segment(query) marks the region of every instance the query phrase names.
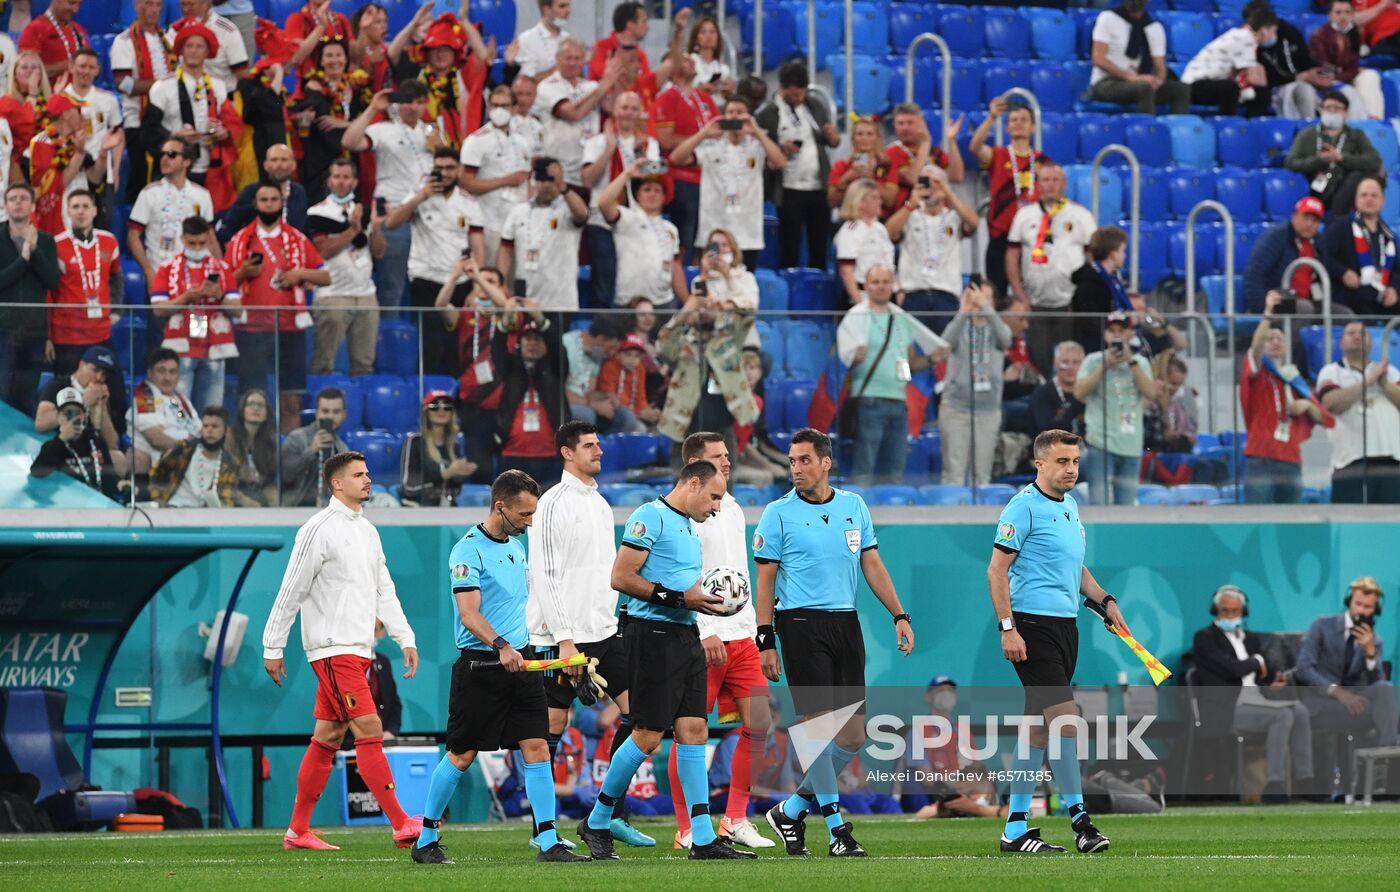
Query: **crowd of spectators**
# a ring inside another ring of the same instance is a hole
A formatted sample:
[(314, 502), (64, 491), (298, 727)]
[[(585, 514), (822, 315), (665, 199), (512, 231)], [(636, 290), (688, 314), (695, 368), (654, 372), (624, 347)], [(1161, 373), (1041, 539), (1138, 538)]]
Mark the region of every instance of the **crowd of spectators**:
[[(335, 386), (308, 393), (308, 376), (331, 375), (343, 346), (351, 380), (374, 373), (380, 322), (411, 306), (421, 372), (457, 386), (424, 388), (418, 429), (402, 439), (399, 499), (410, 505), (452, 505), (461, 487), (551, 459), (549, 430), (577, 417), (609, 433), (655, 432), (676, 444), (695, 429), (725, 430), (741, 481), (780, 482), (783, 453), (770, 442), (762, 406), (773, 360), (760, 334), (759, 254), (769, 249), (782, 267), (834, 268), (840, 318), (832, 355), (843, 368), (852, 483), (901, 482), (912, 434), (940, 432), (943, 484), (977, 486), (1024, 468), (1024, 440), (1052, 424), (1086, 434), (1085, 478), (1096, 501), (1133, 504), (1140, 479), (1160, 479), (1153, 453), (1192, 453), (1202, 428), (1184, 357), (1186, 340), (1125, 286), (1127, 235), (1068, 198), (1064, 168), (1033, 147), (1034, 110), (996, 98), (971, 134), (966, 156), (987, 176), (986, 216), (963, 197), (962, 116), (932, 134), (917, 104), (851, 122), (847, 144), (800, 60), (781, 65), (772, 97), (764, 80), (729, 70), (719, 22), (684, 9), (665, 25), (665, 51), (655, 60), (641, 47), (653, 23), (641, 2), (614, 8), (611, 32), (591, 47), (570, 34), (568, 0), (542, 1), (539, 19), (499, 53), (466, 16), (423, 8), (393, 36), (384, 8), (369, 2), (349, 18), (314, 0), (279, 24), (185, 0), (182, 17), (162, 30), (159, 0), (141, 0), (104, 61), (74, 17), (81, 0), (57, 0), (46, 14), (22, 24), (17, 54), (0, 64), (10, 91), (0, 102), (0, 142), (16, 146), (0, 173), (9, 238), (0, 240), (0, 280), (9, 308), (0, 308), (0, 396), (69, 448), (59, 466), (98, 488), (166, 504), (315, 504), (315, 463), (344, 448), (360, 410)], [(1317, 312), (1325, 278), (1339, 315), (1384, 316), (1398, 313), (1395, 236), (1381, 218), (1386, 184), (1379, 153), (1354, 120), (1385, 115), (1378, 77), (1358, 60), (1395, 42), (1400, 16), (1390, 5), (1333, 0), (1327, 25), (1306, 36), (1259, 0), (1175, 74), (1167, 67), (1167, 33), (1139, 0), (1100, 13), (1092, 33), (1092, 98), (1148, 113), (1209, 104), (1221, 112), (1317, 119), (1299, 132), (1284, 164), (1310, 179), (1291, 219), (1265, 233), (1244, 265), (1242, 309), (1265, 315), (1240, 369), (1249, 499), (1300, 499), (1299, 446), (1319, 423), (1329, 428), (1336, 500), (1400, 500), (1400, 393), (1393, 368), (1369, 362), (1368, 328), (1348, 324), (1336, 364), (1298, 370), (1303, 345), (1271, 330), (1276, 317)], [(139, 269), (150, 304), (151, 348), (129, 357), (112, 338), (124, 295), (123, 257)], [(965, 244), (986, 221), (985, 275), (968, 281)], [(778, 245), (765, 245), (764, 200), (776, 208)], [(106, 61), (115, 91), (97, 85)]]

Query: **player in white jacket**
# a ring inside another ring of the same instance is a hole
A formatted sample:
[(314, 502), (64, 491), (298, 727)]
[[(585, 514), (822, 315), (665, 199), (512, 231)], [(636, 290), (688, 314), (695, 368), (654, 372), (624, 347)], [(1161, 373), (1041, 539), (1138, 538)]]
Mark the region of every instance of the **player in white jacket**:
[(414, 635), (406, 620), (387, 567), (379, 535), (360, 508), (371, 496), (371, 483), (363, 453), (343, 452), (329, 458), (322, 467), (326, 486), (332, 495), (329, 504), (299, 529), (281, 587), (268, 618), (263, 637), (265, 671), (280, 688), (287, 673), (282, 651), (299, 612), (301, 616), (303, 645), (318, 683), (314, 712), (316, 727), (297, 775), (297, 794), (289, 829), (283, 838), (284, 849), (338, 850), (309, 828), (310, 817), (323, 791), (347, 728), (354, 735), (358, 769), (394, 829), (394, 842), (400, 847), (411, 846), (421, 830), (421, 822), (406, 815), (396, 799), (391, 771), (382, 749), (382, 726), (367, 678), (373, 662), (376, 618), (403, 651), (406, 678), (413, 677), (419, 664)]
[[(556, 443), (563, 465), (560, 483), (548, 489), (540, 499), (530, 538), (527, 619), (531, 643), (539, 651), (566, 658), (580, 652), (599, 660), (598, 672), (608, 683), (608, 693), (621, 711), (620, 726), (614, 735), (615, 749), (629, 737), (628, 660), (616, 613), (618, 597), (611, 584), (611, 572), (616, 556), (614, 512), (599, 492), (596, 478), (601, 472), (602, 450), (595, 425), (580, 421), (569, 421), (557, 428)], [(546, 679), (550, 726), (548, 744), (554, 754), (566, 728), (581, 667)], [(615, 838), (631, 845), (654, 846), (654, 840), (629, 825), (619, 806), (611, 829)]]
[[(762, 672), (755, 637), (758, 631), (752, 599), (740, 612), (728, 617), (711, 616), (697, 610), (697, 624), (708, 667), (707, 710), (719, 700), (721, 721), (732, 721), (735, 712), (742, 723), (739, 742), (734, 753), (725, 816), (721, 819), (718, 835), (730, 842), (752, 848), (769, 848), (775, 844), (761, 835), (747, 818), (750, 786), (750, 755), (754, 740), (765, 741), (769, 723), (767, 680)], [(720, 511), (705, 523), (696, 525), (701, 545), (704, 573), (718, 567), (733, 567), (749, 580), (746, 528), (742, 506), (726, 491)], [(723, 435), (712, 432), (696, 432), (682, 443), (682, 461), (687, 464), (704, 459), (716, 465), (727, 484), (731, 461)], [(678, 826), (674, 847), (688, 849), (691, 843), (688, 813), (681, 798), (675, 810)], [(673, 800), (681, 795), (676, 753), (673, 746), (669, 766)]]

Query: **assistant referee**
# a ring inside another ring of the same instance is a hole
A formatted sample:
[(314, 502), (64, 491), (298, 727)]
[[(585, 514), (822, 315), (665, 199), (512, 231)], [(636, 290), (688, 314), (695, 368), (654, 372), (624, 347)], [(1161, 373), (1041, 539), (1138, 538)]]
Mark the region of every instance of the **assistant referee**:
[[(1105, 608), (1109, 620), (1126, 632), (1127, 628), (1114, 597), (1103, 590), (1083, 563), (1086, 539), (1076, 501), (1070, 493), (1078, 481), (1081, 437), (1062, 430), (1047, 430), (1038, 435), (1032, 448), (1038, 477), (1008, 502), (999, 519), (987, 577), (1006, 659), (1011, 661), (1025, 689), (1026, 715), (1043, 715), (1046, 724), (1029, 729), (1029, 741), (1018, 741), (1007, 822), (1000, 841), (1000, 851), (1018, 853), (1064, 853), (1066, 849), (1041, 840), (1039, 828), (1027, 828), (1027, 818), (1038, 774), (1045, 759), (1049, 725), (1059, 716), (1077, 714), (1071, 685), (1078, 654), (1077, 618), (1080, 593)], [(1084, 806), (1073, 725), (1059, 729), (1062, 736), (1050, 760), (1054, 780), (1069, 811), (1078, 851), (1086, 854), (1107, 850), (1110, 841), (1095, 828)]]

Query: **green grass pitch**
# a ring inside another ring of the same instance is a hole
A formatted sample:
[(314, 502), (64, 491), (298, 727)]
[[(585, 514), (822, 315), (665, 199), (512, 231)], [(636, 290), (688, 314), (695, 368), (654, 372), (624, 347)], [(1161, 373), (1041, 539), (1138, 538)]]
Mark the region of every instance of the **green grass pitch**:
[[(1388, 804), (1369, 807), (1324, 806), (1176, 808), (1161, 816), (1103, 816), (1098, 825), (1114, 840), (1111, 851), (1102, 855), (1010, 856), (994, 854), (999, 821), (855, 817), (857, 837), (872, 855), (864, 860), (837, 860), (820, 851), (801, 861), (767, 849), (756, 863), (690, 863), (668, 846), (675, 825), (658, 820), (636, 822), (667, 845), (648, 850), (619, 847), (622, 862), (567, 865), (534, 863), (523, 825), (448, 826), (443, 845), (457, 864), (431, 867), (411, 864), (406, 850), (394, 849), (387, 830), (327, 828), (324, 838), (343, 847), (339, 852), (283, 852), (276, 830), (28, 836), (0, 836), (0, 875), (5, 890), (209, 889), (403, 889), (510, 890), (725, 889), (864, 889), (929, 888), (945, 884), (1018, 882), (1018, 888), (1131, 888), (1141, 890), (1184, 888), (1394, 888), (1400, 873), (1400, 807)], [(1047, 840), (1068, 846), (1073, 842), (1065, 818), (1039, 819)], [(820, 836), (820, 822), (811, 821), (810, 838)]]

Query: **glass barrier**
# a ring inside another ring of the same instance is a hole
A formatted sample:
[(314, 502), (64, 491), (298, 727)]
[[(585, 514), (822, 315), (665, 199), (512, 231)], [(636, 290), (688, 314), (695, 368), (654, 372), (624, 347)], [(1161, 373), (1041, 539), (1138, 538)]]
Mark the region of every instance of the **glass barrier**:
[[(861, 490), (873, 506), (1000, 505), (1035, 476), (1031, 445), (1039, 431), (1058, 427), (1086, 436), (1076, 496), (1090, 505), (1189, 505), (1400, 501), (1400, 373), (1388, 366), (1400, 337), (1386, 318), (1335, 317), (1330, 342), (1318, 317), (1290, 315), (1255, 337), (1259, 318), (1147, 311), (1129, 321), (1065, 312), (997, 312), (990, 306), (896, 315), (815, 310), (836, 298), (830, 278), (814, 270), (759, 278), (763, 311), (628, 307), (568, 314), (467, 302), (465, 309), (320, 307), (208, 314), (135, 304), (75, 311), (81, 324), (56, 322), (46, 306), (0, 304), (0, 453), (0, 505), (6, 507), (265, 507), (322, 505), (329, 496), (319, 469), (332, 453), (353, 449), (366, 455), (378, 503), (408, 506), (485, 505), (494, 474), (517, 467), (549, 483), (560, 474), (552, 432), (565, 417), (595, 422), (603, 439), (603, 493), (617, 506), (637, 505), (664, 491), (679, 460), (679, 441), (695, 430), (717, 429), (729, 440), (734, 494), (746, 505), (761, 506), (786, 491), (790, 436), (806, 425), (832, 432), (836, 484)], [(788, 286), (833, 289), (816, 300), (788, 295)]]

